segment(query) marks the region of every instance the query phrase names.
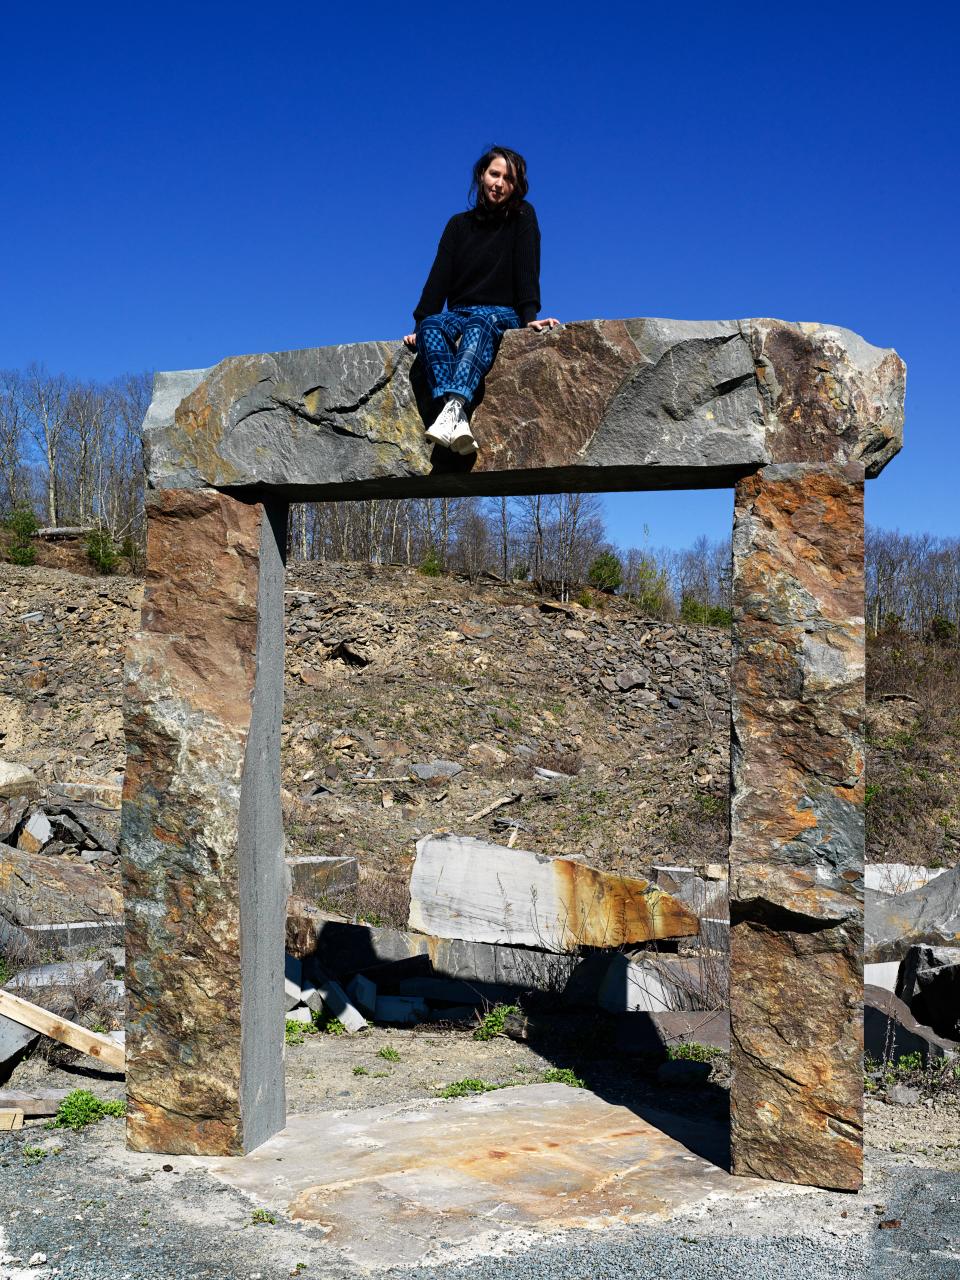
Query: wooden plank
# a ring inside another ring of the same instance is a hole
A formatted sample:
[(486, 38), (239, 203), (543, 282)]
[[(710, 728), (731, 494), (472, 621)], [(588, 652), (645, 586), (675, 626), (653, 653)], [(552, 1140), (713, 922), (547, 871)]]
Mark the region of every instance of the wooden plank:
[(0, 1131), (6, 1131), (22, 1129), (24, 1121), (24, 1112), (20, 1109), (4, 1108), (0, 1110)]
[(35, 1089), (30, 1091), (14, 1090), (0, 1090), (0, 1109), (20, 1109), (26, 1117), (42, 1117), (55, 1115), (62, 1101), (70, 1091), (65, 1089)]
[(14, 1021), (26, 1026), (100, 1061), (105, 1065), (119, 1071), (125, 1070), (125, 1052), (123, 1047), (109, 1038), (56, 1015), (28, 1001), (0, 990), (0, 1013)]

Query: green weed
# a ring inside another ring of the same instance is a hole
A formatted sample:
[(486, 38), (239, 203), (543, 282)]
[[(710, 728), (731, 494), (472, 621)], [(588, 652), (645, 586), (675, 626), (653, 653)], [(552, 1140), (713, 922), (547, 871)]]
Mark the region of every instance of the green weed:
[(74, 1090), (66, 1095), (60, 1104), (54, 1120), (49, 1123), (48, 1128), (65, 1127), (75, 1130), (82, 1129), (106, 1116), (121, 1117), (126, 1116), (126, 1104), (122, 1101), (105, 1101), (98, 1098), (88, 1090)]
[(473, 1034), (473, 1038), (480, 1041), (488, 1041), (502, 1034), (508, 1016), (520, 1013), (517, 1005), (509, 1005), (497, 1004), (484, 1015)]
[(401, 1055), (394, 1047), (387, 1045), (378, 1050), (377, 1056), (386, 1061), (395, 1063), (400, 1061)]
[(541, 1083), (556, 1083), (575, 1088), (585, 1088), (585, 1083), (570, 1068), (551, 1068), (544, 1072), (541, 1078)]
[(277, 1219), (276, 1214), (269, 1210), (260, 1208), (252, 1211), (251, 1218), (251, 1223), (255, 1225), (263, 1225), (267, 1224), (272, 1225), (276, 1224)]
[(488, 1083), (476, 1078), (465, 1078), (459, 1081), (448, 1084), (441, 1089), (439, 1094), (440, 1098), (455, 1098), (493, 1091), (503, 1086)]
[(691, 1042), (667, 1046), (667, 1057), (671, 1060), (682, 1060), (706, 1063), (718, 1057), (723, 1056), (723, 1051), (717, 1047)]

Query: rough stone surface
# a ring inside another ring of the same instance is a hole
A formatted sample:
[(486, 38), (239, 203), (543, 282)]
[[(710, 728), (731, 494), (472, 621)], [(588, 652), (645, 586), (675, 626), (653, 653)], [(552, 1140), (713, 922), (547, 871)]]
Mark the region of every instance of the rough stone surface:
[(918, 1022), (905, 1002), (885, 989), (866, 984), (864, 990), (864, 1053), (875, 1062), (898, 1061), (901, 1056), (920, 1053), (924, 1062), (952, 1055), (960, 1049), (957, 1043), (939, 1036), (928, 1027)]
[(766, 463), (785, 461), (861, 461), (875, 475), (900, 448), (904, 375), (902, 360), (843, 329), (766, 320), (707, 322), (631, 319), (577, 322), (540, 335), (525, 330), (507, 334), (473, 421), (482, 450), (474, 461), (429, 448), (422, 431), (434, 414), (418, 364), (402, 344), (381, 342), (229, 358), (212, 369), (160, 374), (144, 428), (151, 485), (158, 488), (277, 486), (289, 496), (348, 497), (393, 493), (527, 491), (539, 485), (593, 489), (724, 485)]
[(936, 948), (914, 945), (901, 963), (895, 994), (907, 1003), (917, 1020), (932, 1028), (939, 1035), (955, 1040), (960, 1039), (960, 947)]
[(960, 868), (955, 868), (936, 877), (921, 887), (895, 895), (875, 893), (868, 898), (865, 925), (865, 953), (868, 960), (875, 963), (903, 958), (912, 946), (923, 943), (937, 948), (955, 946), (960, 942)]
[(39, 794), (39, 782), (35, 774), (28, 768), (22, 764), (0, 760), (0, 798), (9, 799), (21, 797), (34, 798)]
[[(127, 767), (122, 818), (123, 885), (126, 902), (128, 1142), (137, 1149), (237, 1155), (283, 1124), (282, 1033), (282, 918), (284, 881), (279, 813), (279, 696), (270, 704), (270, 672), (260, 672), (265, 706), (254, 707), (257, 671), (266, 661), (258, 611), (262, 561), (274, 537), (265, 507), (209, 492), (154, 494), (149, 504), (147, 581), (141, 629), (132, 640), (126, 674)], [(245, 772), (252, 761), (260, 784), (277, 798), (243, 822)], [(257, 866), (243, 845), (258, 837)], [(283, 620), (280, 596), (272, 608)], [(258, 729), (257, 711), (270, 722)], [(260, 1049), (245, 1043), (256, 1035)]]
[(773, 466), (741, 482), (737, 489), (734, 534), (734, 657), (731, 675), (733, 727), (730, 890), (731, 896), (732, 1152), (735, 1171), (838, 1188), (857, 1188), (862, 1178), (862, 935), (864, 751), (861, 732), (864, 686), (862, 469), (798, 465)]
[(79, 919), (86, 921), (114, 921), (123, 915), (122, 894), (91, 867), (57, 858), (0, 845), (0, 912), (13, 924), (22, 926), (65, 923)]
[(410, 927), (433, 936), (471, 941), (535, 947), (552, 951), (571, 951), (580, 946), (616, 947), (631, 943), (697, 935), (700, 924), (694, 912), (648, 880), (611, 875), (568, 859), (553, 859), (526, 851), (468, 837), (434, 836), (419, 840), (411, 880)]

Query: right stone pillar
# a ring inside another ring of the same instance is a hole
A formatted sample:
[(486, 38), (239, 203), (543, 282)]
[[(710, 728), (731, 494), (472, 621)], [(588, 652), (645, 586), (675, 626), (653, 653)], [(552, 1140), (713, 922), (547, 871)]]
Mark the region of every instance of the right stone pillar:
[(737, 484), (733, 543), (734, 587), (732, 694), (731, 903), (731, 1154), (734, 1173), (840, 1189), (856, 1189), (862, 1184), (863, 902), (864, 696), (863, 466), (789, 463), (767, 467)]

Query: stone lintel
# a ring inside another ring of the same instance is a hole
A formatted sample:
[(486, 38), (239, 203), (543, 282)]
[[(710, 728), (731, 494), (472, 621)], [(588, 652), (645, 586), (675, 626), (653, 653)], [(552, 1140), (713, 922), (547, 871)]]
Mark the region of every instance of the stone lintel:
[(254, 490), (296, 500), (591, 490), (726, 487), (770, 462), (861, 460), (869, 475), (876, 475), (901, 446), (905, 368), (895, 352), (876, 349), (845, 329), (768, 320), (690, 322), (650, 319), (578, 321), (541, 335), (527, 329), (508, 333), (476, 405), (472, 424), (482, 447), (478, 456), (463, 459), (428, 444), (423, 433), (440, 408), (428, 393), (419, 361), (400, 343), (377, 342), (229, 358), (211, 369), (159, 374), (144, 427), (150, 487)]
[(280, 810), (279, 739), (282, 700), (284, 508), (245, 503), (211, 490), (149, 494), (146, 590), (140, 631), (132, 638), (126, 670), (125, 723), (128, 756), (124, 790), (121, 848), (126, 915), (128, 1144), (136, 1149), (174, 1153), (242, 1154), (284, 1125), (282, 985), (285, 887)]
[(731, 919), (732, 1151), (734, 1172), (841, 1189), (857, 1189), (862, 1179), (862, 946), (864, 747), (861, 728), (864, 700), (863, 467), (797, 464), (769, 467), (737, 485), (734, 534), (734, 641), (731, 680), (733, 734), (730, 868)]

